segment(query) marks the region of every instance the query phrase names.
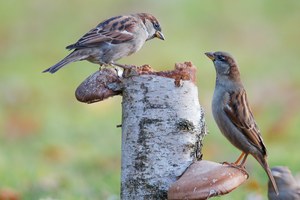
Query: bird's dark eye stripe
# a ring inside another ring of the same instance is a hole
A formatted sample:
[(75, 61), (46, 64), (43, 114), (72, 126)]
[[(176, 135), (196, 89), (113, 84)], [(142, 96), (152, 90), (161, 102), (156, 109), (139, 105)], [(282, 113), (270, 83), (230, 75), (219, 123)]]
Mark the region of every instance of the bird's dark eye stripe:
[(221, 55), (218, 55), (218, 59), (224, 61), (226, 60), (226, 57)]
[(155, 29), (159, 31), (161, 31), (160, 25), (157, 23), (155, 23), (153, 24)]

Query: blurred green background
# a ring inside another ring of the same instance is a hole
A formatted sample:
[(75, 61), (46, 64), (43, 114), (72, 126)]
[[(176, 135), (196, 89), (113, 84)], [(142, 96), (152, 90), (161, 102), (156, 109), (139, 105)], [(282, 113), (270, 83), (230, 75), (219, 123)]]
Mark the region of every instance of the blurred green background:
[[(192, 61), (197, 67), (199, 99), (206, 112), (206, 118), (209, 134), (205, 137), (203, 151), (205, 159), (220, 162), (225, 161), (232, 162), (241, 154), (221, 135), (212, 118), (210, 105), (215, 81), (215, 72), (212, 62), (204, 56), (204, 52), (222, 50), (230, 52), (238, 61), (251, 106), (269, 151), (269, 162), (270, 166), (287, 165), (295, 173), (300, 171), (299, 145), (300, 97), (300, 1), (292, 0), (281, 1), (255, 0), (244, 2), (220, 0), (187, 1), (171, 0), (158, 1), (152, 0), (133, 0), (129, 1), (115, 0), (90, 1), (70, 0), (58, 1), (34, 0), (12, 0), (0, 2), (0, 149), (0, 193), (10, 192), (22, 199), (119, 199), (120, 185), (120, 156), (121, 130), (115, 127), (121, 123), (121, 97), (115, 97), (100, 103), (88, 105), (77, 102), (74, 96), (75, 89), (86, 77), (97, 70), (99, 66), (86, 62), (79, 62), (71, 64), (54, 75), (40, 73), (68, 54), (64, 47), (75, 42), (85, 33), (103, 20), (115, 15), (140, 12), (149, 12), (156, 16), (161, 23), (166, 41), (154, 40), (147, 43), (141, 51), (118, 62), (126, 64), (150, 64), (156, 69), (172, 69), (175, 62)], [(253, 158), (249, 157), (247, 167), (250, 177), (246, 183), (221, 199), (251, 199), (251, 196), (260, 195), (266, 200), (267, 175)]]

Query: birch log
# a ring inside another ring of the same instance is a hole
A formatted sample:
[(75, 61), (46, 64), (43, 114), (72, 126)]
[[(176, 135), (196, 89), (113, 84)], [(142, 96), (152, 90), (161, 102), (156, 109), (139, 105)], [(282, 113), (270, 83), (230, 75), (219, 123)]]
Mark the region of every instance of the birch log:
[(196, 85), (191, 81), (182, 81), (179, 87), (174, 84), (174, 79), (153, 75), (139, 75), (123, 79), (123, 98), (122, 107), (123, 111), (122, 122), (122, 158), (121, 181), (121, 200), (148, 199), (153, 199), (158, 200), (163, 199), (167, 199), (167, 191), (171, 184), (176, 181), (179, 177), (193, 161), (201, 159), (202, 139), (206, 132), (205, 127), (204, 114), (198, 100), (198, 91)]
[(149, 200), (154, 199), (156, 200), (167, 199), (167, 193), (170, 185), (178, 179), (193, 162), (201, 159), (202, 140), (206, 132), (203, 109), (199, 105), (197, 88), (195, 82), (196, 67), (190, 62), (180, 63), (175, 65), (175, 69), (170, 71), (156, 72), (148, 65), (125, 70), (123, 77), (118, 77), (115, 70), (105, 69), (96, 72), (87, 78), (76, 90), (76, 98), (80, 101), (86, 103), (94, 103), (118, 95), (123, 94), (122, 111), (122, 141), (121, 200), (141, 200), (145, 199)]

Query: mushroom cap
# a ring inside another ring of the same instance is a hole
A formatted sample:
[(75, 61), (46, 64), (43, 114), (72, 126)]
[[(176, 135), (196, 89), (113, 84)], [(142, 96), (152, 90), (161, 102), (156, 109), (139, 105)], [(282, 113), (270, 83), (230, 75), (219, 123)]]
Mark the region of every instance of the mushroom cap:
[(98, 71), (91, 75), (87, 78), (80, 84), (76, 90), (75, 95), (78, 101), (85, 103), (93, 103), (97, 102), (102, 101), (110, 97), (121, 94), (120, 84), (121, 82), (120, 78), (115, 70), (110, 68), (105, 68)]
[(203, 160), (201, 161), (197, 161), (190, 165), (188, 169), (184, 173), (176, 182), (172, 184), (168, 191), (168, 199), (171, 200), (187, 199), (192, 200), (196, 200), (207, 199), (214, 196), (224, 195), (230, 192), (236, 188), (244, 182), (248, 178), (248, 174), (245, 170), (238, 167), (233, 166), (225, 164), (221, 164), (209, 161)]

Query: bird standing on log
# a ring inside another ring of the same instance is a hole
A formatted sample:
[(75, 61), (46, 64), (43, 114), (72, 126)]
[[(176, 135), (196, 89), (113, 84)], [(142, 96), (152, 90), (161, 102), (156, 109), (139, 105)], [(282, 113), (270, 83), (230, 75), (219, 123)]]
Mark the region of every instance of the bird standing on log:
[(145, 42), (156, 37), (160, 39), (164, 40), (164, 36), (161, 31), (161, 27), (157, 19), (153, 15), (145, 13), (139, 13), (137, 14), (125, 15), (113, 17), (102, 22), (79, 39), (77, 42), (66, 47), (69, 50), (74, 50), (71, 53), (59, 62), (51, 67), (42, 72), (47, 72), (54, 73), (61, 68), (72, 62), (83, 60), (87, 60), (93, 63), (107, 66), (110, 65), (125, 68), (129, 67), (114, 62), (126, 56), (128, 56), (136, 52), (141, 49)]
[(255, 121), (248, 102), (246, 92), (240, 78), (240, 74), (237, 63), (229, 53), (223, 52), (207, 52), (206, 55), (213, 61), (216, 71), (216, 84), (212, 104), (212, 108), (213, 116), (219, 128), (225, 137), (237, 148), (242, 151), (242, 153), (235, 163), (231, 164), (243, 168), (247, 157), (250, 154), (259, 162), (267, 174), (276, 194), (278, 194), (277, 186), (268, 164), (267, 161), (267, 151), (258, 127)]

